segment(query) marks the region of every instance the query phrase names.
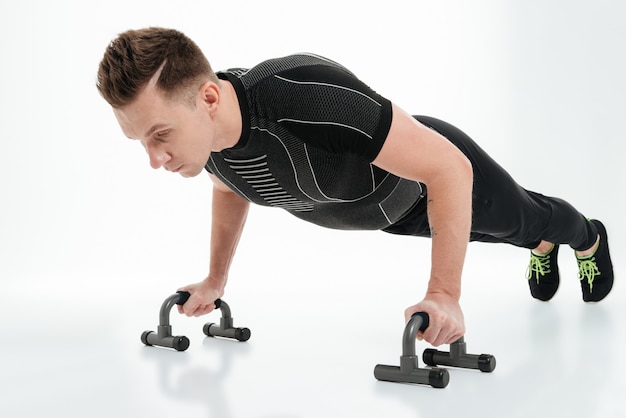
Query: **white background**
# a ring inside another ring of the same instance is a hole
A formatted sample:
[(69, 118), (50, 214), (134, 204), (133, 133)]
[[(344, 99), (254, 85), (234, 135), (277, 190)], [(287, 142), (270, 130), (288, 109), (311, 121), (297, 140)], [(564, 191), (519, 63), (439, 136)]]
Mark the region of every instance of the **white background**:
[[(328, 1), (109, 1), (101, 3), (33, 0), (0, 5), (0, 156), (0, 279), (2, 331), (0, 338), (0, 409), (2, 416), (91, 416), (313, 417), (548, 416), (603, 417), (626, 416), (623, 395), (626, 298), (620, 279), (626, 229), (623, 222), (625, 75), (626, 3), (619, 1), (388, 0), (384, 2)], [(599, 305), (582, 303), (573, 255), (564, 247), (561, 254), (562, 288), (550, 304), (531, 300), (524, 275), (528, 251), (500, 245), (471, 244), (465, 271), (463, 300), (469, 352), (495, 354), (499, 365), (493, 374), (451, 369), (451, 384), (444, 390), (375, 381), (372, 373), (375, 363), (399, 364), (404, 308), (421, 300), (428, 278), (430, 241), (378, 233), (338, 232), (307, 225), (279, 211), (253, 207), (224, 298), (231, 306), (236, 325), (250, 327), (253, 337), (246, 343), (204, 338), (201, 324), (220, 320), (217, 312), (198, 320), (171, 314), (175, 332), (190, 337), (192, 346), (184, 354), (141, 345), (140, 332), (157, 327), (159, 304), (179, 286), (204, 278), (208, 265), (211, 186), (205, 174), (189, 180), (151, 169), (142, 148), (123, 137), (110, 109), (94, 89), (97, 65), (108, 42), (120, 31), (149, 25), (181, 29), (202, 47), (215, 69), (252, 66), (263, 59), (303, 51), (324, 55), (347, 66), (369, 85), (410, 112), (446, 119), (469, 133), (526, 188), (567, 199), (587, 216), (601, 218), (609, 229), (617, 280), (613, 293)]]

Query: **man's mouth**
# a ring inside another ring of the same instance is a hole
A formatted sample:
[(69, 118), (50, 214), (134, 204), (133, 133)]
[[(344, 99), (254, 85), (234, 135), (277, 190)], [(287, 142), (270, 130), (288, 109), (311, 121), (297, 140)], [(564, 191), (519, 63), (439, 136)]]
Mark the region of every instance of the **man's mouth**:
[(176, 168), (171, 170), (166, 167), (167, 170), (173, 173), (177, 173), (178, 172), (182, 169), (183, 165), (181, 165)]

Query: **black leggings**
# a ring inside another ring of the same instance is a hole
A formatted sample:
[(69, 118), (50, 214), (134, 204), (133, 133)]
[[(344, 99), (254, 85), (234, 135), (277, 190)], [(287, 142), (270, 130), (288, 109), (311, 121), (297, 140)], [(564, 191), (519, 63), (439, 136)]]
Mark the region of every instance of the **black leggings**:
[[(568, 244), (575, 250), (581, 251), (592, 247), (597, 237), (597, 228), (568, 203), (559, 198), (549, 197), (524, 189), (515, 182), (512, 177), (468, 136), (456, 127), (435, 118), (424, 116), (414, 116), (417, 120), (445, 137), (460, 149), (471, 162), (474, 174), (472, 227), (470, 241), (505, 243), (531, 249), (537, 247), (542, 240), (559, 244)], [(426, 207), (427, 199), (423, 199), (404, 218), (384, 230), (388, 232), (398, 234), (430, 237), (430, 227), (428, 221)]]

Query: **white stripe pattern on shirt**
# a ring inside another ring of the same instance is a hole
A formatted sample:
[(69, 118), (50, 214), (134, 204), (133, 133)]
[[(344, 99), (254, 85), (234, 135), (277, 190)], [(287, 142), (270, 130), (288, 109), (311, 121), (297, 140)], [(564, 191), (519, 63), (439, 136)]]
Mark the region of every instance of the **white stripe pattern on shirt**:
[(299, 212), (313, 211), (313, 203), (309, 202), (303, 202), (287, 193), (279, 184), (270, 172), (267, 161), (267, 154), (263, 156), (245, 160), (225, 159), (229, 166), (234, 172), (242, 177), (269, 205)]

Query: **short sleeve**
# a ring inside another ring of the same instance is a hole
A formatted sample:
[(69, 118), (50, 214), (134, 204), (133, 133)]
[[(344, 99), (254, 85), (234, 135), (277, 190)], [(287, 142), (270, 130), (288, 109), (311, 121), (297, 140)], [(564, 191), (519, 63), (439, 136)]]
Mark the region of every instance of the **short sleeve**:
[[(262, 117), (270, 118), (288, 130), (307, 144), (335, 154), (346, 153), (355, 154), (371, 162), (376, 158), (384, 143), (390, 129), (392, 116), (391, 102), (374, 91), (344, 67), (324, 62), (316, 65), (301, 66), (276, 73), (260, 82), (249, 90), (251, 111)], [(263, 106), (256, 109), (254, 97), (263, 97)]]

